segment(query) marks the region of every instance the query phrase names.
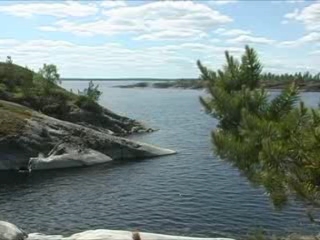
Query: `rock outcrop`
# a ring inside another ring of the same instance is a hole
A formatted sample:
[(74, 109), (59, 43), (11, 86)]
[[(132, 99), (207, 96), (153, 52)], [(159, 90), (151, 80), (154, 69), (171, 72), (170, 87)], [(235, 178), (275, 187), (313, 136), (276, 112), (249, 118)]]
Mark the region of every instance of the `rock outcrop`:
[(117, 114), (106, 108), (101, 107), (101, 111), (97, 114), (78, 107), (74, 107), (74, 108), (67, 112), (62, 115), (53, 116), (61, 120), (71, 122), (90, 128), (110, 134), (120, 136), (124, 136), (135, 133), (151, 132), (155, 130), (151, 128), (140, 122)]
[(100, 131), (77, 124), (56, 119), (15, 103), (4, 101), (0, 101), (0, 141), (0, 170), (16, 170), (29, 168), (29, 158), (31, 168), (36, 169), (41, 169), (82, 166), (102, 163), (113, 160), (119, 160), (145, 158), (174, 154), (174, 151), (157, 147), (152, 145), (142, 143), (129, 140), (109, 134), (104, 131)]
[(56, 148), (48, 154), (50, 156), (46, 157), (41, 156), (34, 158), (30, 158), (28, 169), (29, 171), (36, 170), (56, 169), (60, 168), (79, 167), (100, 164), (112, 161), (112, 158), (106, 155), (92, 149), (85, 149), (78, 147), (74, 145), (62, 143), (56, 146), (58, 147)]
[(135, 240), (134, 236), (138, 235), (141, 240), (233, 240), (226, 238), (202, 238), (184, 237), (165, 235), (160, 234), (144, 233), (133, 233), (129, 231), (105, 230), (107, 229), (91, 230), (71, 235), (70, 237), (65, 237), (61, 235), (47, 235), (36, 233), (27, 234), (16, 226), (8, 222), (0, 221), (0, 239), (3, 240), (57, 240), (86, 240), (90, 239), (95, 240)]

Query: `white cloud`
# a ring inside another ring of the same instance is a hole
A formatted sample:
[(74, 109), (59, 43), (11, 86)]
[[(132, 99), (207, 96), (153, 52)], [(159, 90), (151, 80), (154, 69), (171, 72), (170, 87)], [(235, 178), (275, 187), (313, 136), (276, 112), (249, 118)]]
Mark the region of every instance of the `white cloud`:
[(241, 35), (237, 37), (232, 39), (228, 39), (227, 42), (227, 43), (236, 44), (271, 44), (275, 43), (275, 40), (270, 39), (262, 37), (257, 37), (246, 35)]
[(136, 33), (144, 30), (142, 25), (136, 25), (132, 22), (126, 22), (125, 20), (120, 23), (115, 23), (111, 21), (107, 20), (100, 20), (92, 22), (82, 23), (78, 23), (67, 20), (60, 20), (49, 26), (43, 26), (39, 27), (39, 30), (46, 31), (50, 31), (65, 32), (70, 33), (81, 36), (87, 36), (102, 35), (109, 36), (124, 33)]
[(309, 71), (312, 73), (318, 73), (320, 68), (315, 65), (314, 65), (312, 60), (308, 61), (305, 60), (307, 59), (292, 59), (282, 56), (274, 56), (270, 58), (265, 58), (263, 62), (264, 67), (264, 71), (268, 72), (279, 73), (287, 73), (304, 72)]
[(299, 3), (303, 3), (306, 1), (304, 0), (287, 0), (284, 2), (289, 3), (294, 3), (292, 4)]
[(209, 3), (207, 4), (214, 5), (219, 5), (217, 6), (221, 5), (224, 5), (234, 3), (235, 3), (239, 0), (212, 0), (207, 2)]
[[(112, 43), (94, 46), (86, 45), (78, 45), (65, 41), (39, 40), (31, 40), (33, 41), (20, 42), (9, 48), (0, 47), (0, 53), (2, 57), (9, 55), (13, 56), (13, 61), (23, 65), (27, 64), (34, 69), (38, 69), (44, 62), (57, 64), (62, 72), (62, 75), (75, 74), (73, 70), (75, 65), (78, 65), (77, 70), (81, 74), (86, 74), (86, 71), (93, 71), (97, 68), (104, 68), (107, 70), (116, 66), (129, 67), (133, 68), (142, 65), (153, 67), (160, 66), (165, 64), (169, 56), (166, 56), (157, 51), (151, 51), (135, 50), (121, 46), (121, 45)], [(151, 54), (154, 54), (151, 61)]]
[(179, 30), (172, 30), (174, 31), (169, 30), (156, 32), (148, 34), (143, 34), (133, 39), (137, 40), (183, 40), (186, 38), (188, 38), (188, 40), (194, 39), (194, 40), (203, 38), (209, 36), (204, 32), (202, 31), (192, 30), (187, 29), (183, 31)]
[(288, 4), (286, 3), (292, 4), (296, 4), (303, 3), (306, 1), (304, 0), (273, 0), (269, 2), (272, 2), (270, 3), (277, 4)]
[[(27, 65), (31, 68), (37, 70), (44, 63), (55, 63), (59, 68), (60, 72), (63, 77), (149, 77), (197, 77), (198, 71), (195, 62), (198, 59), (202, 60), (205, 64), (215, 69), (220, 68), (225, 61), (224, 56), (224, 51), (227, 50), (236, 57), (240, 57), (244, 50), (243, 46), (239, 47), (232, 47), (218, 46), (214, 44), (190, 42), (179, 44), (174, 44), (162, 46), (144, 47), (138, 49), (134, 47), (126, 46), (116, 43), (109, 43), (97, 45), (91, 45), (77, 44), (65, 41), (57, 41), (40, 39), (40, 40), (19, 41), (12, 39), (0, 39), (0, 58), (5, 59), (8, 55), (12, 56), (14, 62), (23, 66)], [(306, 70), (315, 71), (316, 67), (315, 61), (311, 55), (307, 61), (305, 58), (298, 59), (280, 55), (276, 56), (269, 54), (269, 58), (259, 51), (262, 61), (266, 67), (267, 71), (287, 72), (302, 71)]]
[(199, 43), (183, 43), (181, 44), (170, 45), (162, 46), (152, 47), (149, 49), (156, 50), (164, 51), (167, 53), (172, 53), (178, 51), (184, 51), (188, 50), (196, 52), (200, 52), (214, 54), (222, 54), (227, 50), (233, 53), (238, 54), (243, 52), (243, 48), (235, 47), (224, 47), (207, 44)]
[(9, 45), (14, 45), (19, 43), (19, 41), (15, 39), (0, 39), (0, 45), (4, 45), (8, 46)]
[(316, 73), (319, 73), (319, 69), (318, 67), (314, 67), (306, 64), (302, 64), (300, 65), (292, 66), (296, 69), (298, 70), (296, 71), (301, 71), (303, 72), (308, 71)]
[[(153, 47), (145, 47), (137, 49), (133, 47), (124, 46), (117, 43), (111, 43), (96, 45), (80, 45), (65, 41), (60, 41), (46, 40), (42, 39), (38, 40), (20, 41), (8, 39), (0, 39), (0, 58), (3, 59), (8, 55), (12, 56), (14, 62), (23, 66), (27, 65), (31, 68), (37, 70), (44, 63), (56, 63), (63, 77), (71, 76), (80, 77), (124, 77), (123, 74), (133, 77), (140, 74), (147, 77), (164, 76), (170, 77), (170, 73), (168, 73), (168, 65), (170, 65), (170, 70), (175, 76), (192, 77), (197, 75), (197, 68), (195, 62), (198, 59), (205, 59), (210, 52), (214, 57), (215, 67), (220, 67), (223, 62), (224, 51), (227, 49), (233, 54), (238, 56), (243, 52), (243, 48), (231, 47), (220, 47), (213, 44), (187, 43)], [(147, 72), (139, 72), (141, 68), (150, 70)], [(1, 43), (11, 44), (9, 46)], [(123, 68), (127, 70), (124, 74)]]
[(230, 37), (242, 35), (247, 35), (251, 34), (251, 31), (247, 30), (237, 29), (232, 29), (228, 30), (224, 28), (219, 28), (213, 32), (223, 36), (228, 36)]
[(219, 28), (215, 30), (214, 33), (220, 34), (226, 31), (228, 31), (224, 28)]
[(298, 17), (299, 15), (299, 9), (296, 8), (293, 12), (288, 13), (284, 15), (284, 18), (289, 19), (294, 19)]
[(214, 38), (210, 39), (210, 42), (213, 43), (217, 43), (221, 42), (221, 40), (217, 38)]
[(292, 41), (284, 41), (279, 44), (279, 46), (294, 47), (302, 46), (303, 45), (308, 43), (312, 43), (319, 42), (320, 40), (320, 32), (312, 32), (296, 40)]
[(89, 3), (83, 4), (79, 2), (75, 1), (65, 1), (67, 2), (51, 3), (21, 3), (17, 4), (5, 5), (0, 6), (0, 12), (5, 13), (11, 15), (22, 17), (31, 17), (35, 15), (46, 15), (58, 17), (72, 16), (73, 17), (83, 17), (93, 15), (97, 13), (98, 9), (96, 5)]
[(40, 26), (38, 29), (42, 31), (55, 32), (56, 31), (56, 27), (50, 26)]
[(316, 1), (308, 6), (302, 9), (303, 10), (296, 9), (292, 12), (287, 14), (284, 16), (286, 19), (299, 21), (303, 23), (309, 31), (320, 31), (320, 1)]
[[(68, 32), (80, 35), (112, 35), (124, 33), (136, 33), (141, 35), (135, 39), (147, 39), (151, 40), (162, 39), (185, 38), (189, 36), (195, 38), (205, 36), (207, 31), (209, 31), (212, 27), (222, 25), (233, 21), (230, 17), (210, 8), (204, 4), (188, 1), (179, 2), (171, 1), (161, 1), (159, 2), (150, 2), (142, 5), (130, 6), (109, 9), (102, 11), (105, 17), (99, 20), (79, 23), (65, 20), (56, 22), (54, 25), (47, 26), (43, 26), (39, 29), (43, 30)], [(174, 37), (173, 33), (178, 33)]]
[(119, 0), (105, 0), (99, 4), (103, 7), (108, 8), (123, 7), (127, 6), (127, 3), (125, 1)]
[(320, 50), (316, 50), (314, 51), (313, 51), (309, 54), (312, 55), (319, 55), (320, 57)]

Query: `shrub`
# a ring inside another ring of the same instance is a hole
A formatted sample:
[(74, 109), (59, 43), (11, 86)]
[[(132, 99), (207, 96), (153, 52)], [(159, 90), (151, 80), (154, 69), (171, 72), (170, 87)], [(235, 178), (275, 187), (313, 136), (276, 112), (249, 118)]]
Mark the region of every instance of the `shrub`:
[(89, 99), (94, 102), (97, 102), (102, 94), (102, 92), (98, 89), (99, 87), (99, 85), (97, 85), (95, 86), (92, 80), (89, 83), (88, 88), (86, 88), (82, 91), (83, 92), (79, 91), (79, 95), (85, 96)]
[(61, 83), (60, 76), (60, 74), (58, 72), (57, 66), (53, 64), (44, 64), (42, 68), (39, 69), (38, 74), (40, 75), (46, 80), (50, 83), (55, 84)]
[(88, 97), (86, 96), (79, 96), (76, 101), (75, 104), (79, 107), (85, 110), (95, 113), (101, 113), (102, 111), (102, 107), (97, 103)]

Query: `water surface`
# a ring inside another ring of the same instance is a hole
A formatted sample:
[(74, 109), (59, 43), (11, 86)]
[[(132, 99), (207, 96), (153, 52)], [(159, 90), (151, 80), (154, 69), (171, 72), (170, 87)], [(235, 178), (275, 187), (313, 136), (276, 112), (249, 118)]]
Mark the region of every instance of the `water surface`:
[[(176, 150), (179, 154), (149, 160), (107, 164), (88, 168), (58, 170), (43, 172), (34, 172), (29, 176), (0, 173), (0, 219), (11, 221), (30, 232), (42, 232), (48, 234), (68, 234), (86, 230), (99, 228), (148, 231), (158, 233), (213, 237), (218, 236), (237, 236), (261, 228), (274, 233), (298, 232), (303, 233), (317, 232), (318, 228), (310, 223), (301, 204), (295, 203), (278, 212), (274, 210), (263, 189), (251, 186), (245, 178), (239, 175), (238, 171), (212, 154), (212, 148), (210, 140), (210, 132), (217, 122), (202, 112), (198, 97), (204, 93), (198, 90), (161, 89), (124, 89), (114, 88), (110, 86), (124, 84), (117, 82), (100, 82), (100, 87), (103, 92), (100, 103), (119, 113), (144, 121), (160, 131), (149, 134), (140, 135), (133, 138)], [(87, 87), (87, 82), (72, 81), (63, 83), (64, 88), (78, 90)], [(320, 93), (304, 93), (303, 97), (307, 103), (316, 106), (320, 98)]]

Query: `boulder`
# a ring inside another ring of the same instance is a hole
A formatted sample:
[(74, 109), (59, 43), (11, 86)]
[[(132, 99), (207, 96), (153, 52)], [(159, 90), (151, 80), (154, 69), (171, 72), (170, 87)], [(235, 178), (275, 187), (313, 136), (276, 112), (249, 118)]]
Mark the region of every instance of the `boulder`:
[(4, 221), (0, 221), (0, 239), (3, 240), (22, 240), (27, 239), (28, 235), (28, 234), (13, 224)]

